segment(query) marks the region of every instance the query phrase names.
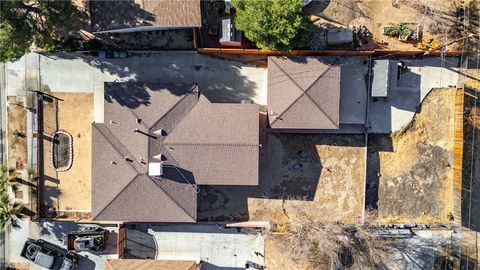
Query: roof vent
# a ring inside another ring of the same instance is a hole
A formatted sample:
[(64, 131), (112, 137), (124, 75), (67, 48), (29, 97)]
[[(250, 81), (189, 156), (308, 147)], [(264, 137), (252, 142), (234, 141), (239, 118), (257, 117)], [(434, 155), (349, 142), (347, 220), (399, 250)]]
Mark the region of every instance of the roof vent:
[(136, 117), (136, 122), (137, 124), (141, 124), (142, 120), (143, 119), (137, 118)]
[(110, 120), (109, 123), (111, 124), (115, 124), (116, 122), (112, 120)]
[(166, 156), (164, 156), (163, 154), (159, 154), (154, 156), (151, 158), (157, 160), (162, 161), (166, 160)]
[(161, 162), (151, 162), (150, 164), (149, 162), (149, 166), (148, 175), (151, 176), (162, 176), (163, 174), (163, 163)]
[(161, 136), (166, 136), (166, 134), (165, 130), (161, 129), (157, 129), (159, 130), (155, 130), (153, 133), (156, 135)]

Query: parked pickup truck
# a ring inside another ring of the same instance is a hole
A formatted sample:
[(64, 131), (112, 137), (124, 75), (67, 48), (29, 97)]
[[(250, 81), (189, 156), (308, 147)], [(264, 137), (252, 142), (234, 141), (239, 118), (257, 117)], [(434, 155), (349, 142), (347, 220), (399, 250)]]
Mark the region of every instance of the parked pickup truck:
[(105, 250), (106, 230), (100, 227), (87, 227), (89, 228), (84, 228), (78, 231), (74, 231), (67, 234), (67, 241), (68, 239), (67, 250), (70, 251), (92, 251), (96, 252), (97, 251), (101, 251)]
[(68, 251), (58, 246), (40, 239), (36, 240), (28, 239), (25, 243), (22, 250), (20, 255), (26, 259), (42, 267), (47, 269), (60, 270), (72, 270), (76, 269), (78, 259), (76, 254)]

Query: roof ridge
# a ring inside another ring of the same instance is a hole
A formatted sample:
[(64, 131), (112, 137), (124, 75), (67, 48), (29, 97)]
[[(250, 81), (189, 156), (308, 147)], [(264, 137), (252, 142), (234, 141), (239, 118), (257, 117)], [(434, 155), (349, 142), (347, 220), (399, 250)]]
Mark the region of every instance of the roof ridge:
[[(307, 93), (313, 85), (319, 81), (338, 61), (338, 60), (334, 63), (328, 66), (328, 68), (315, 79), (306, 90), (303, 90), (293, 78), (282, 68), (274, 61), (271, 61), (289, 78), (303, 93), (297, 98), (288, 106), (287, 106), (285, 110), (277, 116), (275, 118), (270, 124), (271, 126), (279, 119), (296, 103), (297, 103), (300, 98), (307, 94)], [(319, 110), (331, 121), (332, 121), (328, 115), (322, 110)], [(313, 102), (315, 106), (315, 107), (320, 108), (317, 103)], [(310, 100), (313, 101), (310, 96), (307, 95)], [(336, 127), (337, 125), (333, 122)]]
[(104, 212), (106, 208), (110, 206), (113, 202), (113, 201), (119, 197), (127, 187), (131, 185), (140, 175), (141, 174), (137, 174), (128, 184), (123, 187), (121, 191), (117, 193), (117, 195), (113, 198), (112, 199), (108, 204), (104, 206), (102, 210), (93, 217), (94, 218), (98, 217), (100, 214)]
[[(181, 205), (166, 191), (150, 177), (146, 177), (155, 185), (173, 202), (181, 209), (190, 217), (192, 218), (192, 220), (196, 221), (196, 216), (189, 215), (191, 214)], [(196, 204), (195, 206), (195, 212), (196, 210)], [(196, 199), (195, 200), (196, 202)]]
[[(313, 84), (305, 91), (304, 95), (311, 100), (316, 107), (323, 113), (325, 117), (330, 120), (332, 124), (338, 128), (339, 126), (335, 121), (330, 118), (330, 117), (322, 108), (309, 94), (309, 93), (312, 88), (314, 84)], [(326, 71), (326, 72), (330, 71), (330, 68)], [(317, 80), (315, 83), (318, 82)]]
[[(119, 147), (123, 147), (127, 154), (133, 157), (135, 156), (128, 151), (128, 150), (115, 136), (104, 124), (96, 123), (98, 124), (94, 124), (94, 126), (110, 144), (120, 155), (125, 156), (117, 147), (113, 141), (112, 141), (114, 137), (117, 142), (118, 142), (119, 146)], [(128, 163), (137, 173), (137, 174), (141, 173), (134, 164), (132, 161), (132, 163)], [(110, 136), (106, 136), (105, 132), (108, 132)]]
[[(200, 95), (200, 93), (188, 92), (184, 94), (181, 99), (180, 99), (172, 106), (171, 107), (168, 111), (164, 113), (162, 117), (153, 124), (149, 129), (153, 128), (155, 126), (161, 121), (167, 117), (173, 110), (175, 108), (185, 99), (190, 95), (192, 95), (196, 94)], [(198, 90), (198, 85), (197, 88)]]

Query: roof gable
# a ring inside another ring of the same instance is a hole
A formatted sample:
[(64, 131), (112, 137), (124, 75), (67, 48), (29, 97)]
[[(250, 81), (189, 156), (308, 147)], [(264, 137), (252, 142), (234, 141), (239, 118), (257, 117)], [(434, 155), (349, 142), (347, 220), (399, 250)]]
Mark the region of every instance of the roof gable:
[[(196, 208), (190, 209), (186, 209), (172, 196), (166, 192), (161, 186), (156, 184), (155, 181), (163, 181), (152, 179), (145, 175), (137, 175), (102, 211), (98, 213), (95, 219), (100, 220), (113, 220), (145, 222), (161, 220), (165, 222), (195, 222), (196, 218)], [(196, 193), (192, 188), (191, 199), (196, 200)], [(189, 192), (185, 188), (183, 192)]]
[(93, 124), (92, 131), (92, 157), (94, 157), (92, 164), (92, 180), (92, 216), (94, 217), (123, 190), (138, 173), (134, 166), (130, 164), (126, 164), (123, 156), (109, 140), (104, 135), (100, 130), (103, 124)]
[(206, 97), (202, 95), (195, 106), (174, 128), (166, 137), (163, 143), (167, 145), (191, 144), (196, 145), (253, 145), (258, 146), (258, 133), (259, 127), (258, 122), (251, 120), (258, 118), (258, 106), (254, 104), (212, 104)]

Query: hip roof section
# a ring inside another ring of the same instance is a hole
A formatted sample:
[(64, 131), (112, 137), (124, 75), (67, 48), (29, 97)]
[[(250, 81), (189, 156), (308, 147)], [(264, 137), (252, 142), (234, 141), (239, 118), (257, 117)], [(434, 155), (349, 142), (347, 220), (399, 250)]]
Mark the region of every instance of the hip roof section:
[(340, 102), (340, 67), (334, 64), (323, 61), (317, 57), (268, 57), (268, 91), (267, 102), (270, 127), (281, 129), (339, 129)]
[[(259, 139), (259, 107), (254, 104), (213, 104), (199, 92), (197, 85), (125, 83), (105, 83), (104, 123), (93, 123), (93, 200), (92, 216), (98, 220), (121, 221), (171, 221), (192, 222), (196, 221), (196, 185), (258, 185)], [(155, 177), (148, 175), (148, 162), (160, 162), (164, 164), (164, 175)]]

